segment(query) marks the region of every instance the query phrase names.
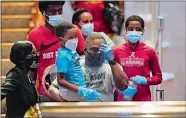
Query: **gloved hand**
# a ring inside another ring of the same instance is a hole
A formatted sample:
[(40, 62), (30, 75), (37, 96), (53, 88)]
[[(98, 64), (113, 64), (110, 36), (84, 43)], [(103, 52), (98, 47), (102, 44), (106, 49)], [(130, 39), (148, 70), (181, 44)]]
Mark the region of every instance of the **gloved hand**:
[(103, 43), (101, 43), (100, 46), (100, 52), (103, 53), (105, 58), (108, 62), (112, 59), (113, 59), (113, 52), (111, 48), (105, 44)]
[(95, 90), (82, 87), (79, 87), (78, 94), (80, 97), (85, 98), (88, 102), (92, 102), (100, 98), (101, 94)]
[(145, 77), (144, 76), (140, 76), (138, 75), (134, 77), (133, 77), (132, 81), (133, 80), (135, 84), (139, 84), (146, 85), (147, 83), (147, 81)]
[(122, 91), (118, 90), (119, 92), (120, 93), (126, 96), (135, 96), (133, 95), (137, 92), (137, 88), (133, 87), (128, 87), (128, 88)]

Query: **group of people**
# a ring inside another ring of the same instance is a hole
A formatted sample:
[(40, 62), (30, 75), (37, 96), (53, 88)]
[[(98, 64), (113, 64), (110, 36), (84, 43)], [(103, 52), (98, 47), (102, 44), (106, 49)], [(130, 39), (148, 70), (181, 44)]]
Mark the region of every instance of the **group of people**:
[[(132, 96), (132, 101), (151, 101), (151, 94), (149, 85), (156, 85), (162, 83), (162, 75), (157, 56), (153, 49), (142, 42), (140, 42), (143, 36), (145, 24), (143, 19), (139, 16), (135, 15), (130, 16), (125, 22), (125, 33), (126, 43), (116, 47), (111, 38), (107, 36), (107, 32), (94, 32), (94, 18), (91, 12), (86, 9), (82, 8), (75, 11), (72, 17), (72, 23), (63, 20), (63, 9), (64, 1), (39, 1), (38, 8), (45, 18), (46, 22), (29, 33), (27, 41), (17, 41), (12, 47), (10, 54), (10, 59), (16, 66), (9, 71), (6, 76), (6, 80), (1, 87), (1, 100), (6, 97), (7, 103), (7, 113), (6, 117), (22, 117), (27, 110), (38, 102), (50, 102), (54, 101), (65, 102), (92, 102), (99, 101), (103, 102), (122, 101), (124, 96)], [(45, 69), (52, 66), (56, 68), (56, 78), (50, 83), (46, 82), (46, 77), (42, 77), (45, 73)], [(127, 86), (129, 81), (134, 82), (137, 86), (136, 88)]]

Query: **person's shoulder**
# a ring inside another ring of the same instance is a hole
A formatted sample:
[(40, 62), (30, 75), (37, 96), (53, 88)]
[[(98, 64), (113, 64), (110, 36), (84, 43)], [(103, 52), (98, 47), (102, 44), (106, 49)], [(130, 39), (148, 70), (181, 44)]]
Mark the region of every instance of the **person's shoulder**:
[(28, 35), (37, 35), (37, 37), (39, 33), (40, 35), (43, 31), (44, 33), (44, 29), (45, 30), (43, 25), (39, 25), (39, 26), (32, 30)]
[(72, 57), (72, 52), (69, 50), (65, 48), (59, 48), (58, 51), (57, 58), (66, 58), (70, 60)]
[(57, 56), (65, 56), (67, 54), (67, 50), (64, 48), (59, 48), (58, 50), (58, 54), (61, 54), (59, 55)]
[(43, 25), (41, 25), (39, 26), (34, 29), (28, 34), (27, 39), (28, 40), (32, 42), (33, 42), (37, 49), (38, 50), (39, 50), (39, 46), (42, 40), (43, 36), (44, 34), (45, 36), (44, 32), (45, 34), (45, 29)]
[(146, 50), (150, 51), (155, 52), (154, 48), (148, 45), (143, 42), (140, 42), (141, 47), (145, 49)]
[(141, 42), (141, 46), (144, 51), (148, 53), (146, 54), (149, 54), (149, 56), (156, 55), (156, 52), (154, 48), (149, 46), (150, 45), (144, 44), (146, 43)]
[(16, 67), (14, 67), (8, 71), (6, 75), (6, 77), (13, 77), (17, 78), (20, 74), (20, 72), (21, 70)]

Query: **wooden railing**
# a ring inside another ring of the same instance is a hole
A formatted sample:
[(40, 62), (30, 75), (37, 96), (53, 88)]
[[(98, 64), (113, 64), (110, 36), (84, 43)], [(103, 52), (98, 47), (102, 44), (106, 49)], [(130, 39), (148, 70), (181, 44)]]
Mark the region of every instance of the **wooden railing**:
[(42, 117), (47, 118), (76, 118), (74, 117), (83, 118), (94, 118), (92, 117), (101, 118), (108, 118), (110, 117), (115, 118), (128, 117), (133, 118), (131, 117), (140, 118), (144, 118), (144, 117), (148, 118), (153, 117), (160, 118), (165, 117), (169, 118), (178, 117), (176, 118), (186, 117), (185, 115), (186, 111), (185, 112), (186, 106), (184, 105), (186, 105), (185, 101), (162, 101), (156, 102), (158, 101), (154, 101), (150, 102), (99, 102), (87, 103), (83, 102), (75, 103), (76, 102), (69, 103), (71, 102), (63, 103), (43, 103), (38, 106), (40, 106), (40, 110)]
[[(150, 117), (156, 118), (160, 118), (164, 117), (169, 118), (185, 118), (186, 116), (186, 110), (185, 112), (186, 106), (186, 102), (184, 101), (154, 101), (150, 102), (51, 102), (36, 104), (34, 107), (35, 110), (32, 111), (31, 114), (29, 118), (34, 115), (37, 116), (44, 118), (96, 118), (119, 118), (128, 117), (133, 118), (131, 117), (140, 118), (152, 118)], [(31, 118), (35, 118), (37, 117), (33, 117)]]

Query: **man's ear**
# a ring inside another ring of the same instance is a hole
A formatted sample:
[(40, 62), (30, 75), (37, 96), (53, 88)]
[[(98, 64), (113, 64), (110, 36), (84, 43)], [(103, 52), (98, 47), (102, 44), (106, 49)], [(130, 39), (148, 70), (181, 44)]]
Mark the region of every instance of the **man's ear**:
[(58, 37), (58, 40), (62, 42), (66, 39), (63, 37)]
[(58, 37), (58, 40), (62, 43), (60, 44), (65, 45), (65, 38), (63, 37)]
[(45, 11), (43, 11), (42, 14), (45, 18), (45, 19), (49, 20), (49, 18)]
[(142, 34), (143, 35), (144, 35), (145, 29), (143, 29)]
[(78, 25), (78, 23), (79, 22), (75, 21), (74, 25)]
[(127, 29), (125, 27), (124, 32), (125, 35), (127, 33)]
[(81, 29), (81, 25), (76, 21), (77, 22), (73, 23)]

